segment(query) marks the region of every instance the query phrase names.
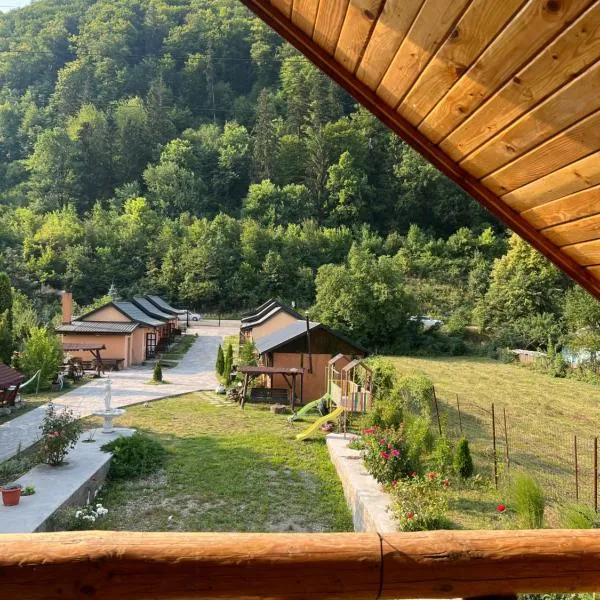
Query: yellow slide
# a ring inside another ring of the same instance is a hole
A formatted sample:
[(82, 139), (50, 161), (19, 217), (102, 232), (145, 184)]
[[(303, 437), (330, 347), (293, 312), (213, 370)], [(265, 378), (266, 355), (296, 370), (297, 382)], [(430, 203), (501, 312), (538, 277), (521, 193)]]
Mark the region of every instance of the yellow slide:
[(313, 423), (304, 431), (300, 433), (296, 436), (296, 440), (303, 440), (310, 436), (318, 430), (322, 425), (331, 420), (335, 419), (343, 413), (344, 409), (341, 405), (332, 412), (318, 419)]

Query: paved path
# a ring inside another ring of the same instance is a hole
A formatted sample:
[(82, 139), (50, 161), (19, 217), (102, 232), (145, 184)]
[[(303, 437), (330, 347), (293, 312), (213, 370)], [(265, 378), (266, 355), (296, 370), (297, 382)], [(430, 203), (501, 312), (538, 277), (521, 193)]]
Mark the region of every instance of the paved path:
[[(147, 383), (152, 377), (152, 367), (135, 367), (118, 372), (110, 373), (112, 385), (112, 406), (122, 407), (200, 390), (214, 390), (218, 383), (214, 371), (218, 345), (225, 336), (235, 334), (239, 331), (239, 324), (228, 322), (220, 327), (204, 326), (194, 327), (187, 331), (192, 334), (197, 334), (198, 338), (175, 369), (163, 368), (163, 377), (170, 385), (151, 385)], [(41, 406), (0, 426), (0, 463), (6, 460), (18, 453), (19, 447), (23, 450), (29, 447), (39, 439), (39, 426), (43, 420), (46, 406)], [(95, 411), (103, 408), (105, 378), (96, 379), (57, 398), (53, 402), (58, 406), (67, 406), (81, 417), (90, 415)]]

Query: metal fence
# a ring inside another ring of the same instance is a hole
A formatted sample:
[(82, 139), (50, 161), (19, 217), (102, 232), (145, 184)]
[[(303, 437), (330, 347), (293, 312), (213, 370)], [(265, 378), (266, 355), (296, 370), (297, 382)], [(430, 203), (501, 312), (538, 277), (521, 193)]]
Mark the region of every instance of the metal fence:
[(591, 435), (578, 435), (550, 426), (541, 419), (538, 423), (521, 417), (513, 406), (510, 410), (500, 403), (486, 404), (458, 395), (442, 397), (434, 393), (432, 400), (432, 411), (438, 431), (443, 431), (450, 440), (457, 440), (463, 435), (467, 438), (478, 469), (500, 482), (505, 477), (518, 470), (526, 471), (537, 479), (544, 490), (547, 500), (558, 503), (580, 502), (598, 509), (598, 438)]

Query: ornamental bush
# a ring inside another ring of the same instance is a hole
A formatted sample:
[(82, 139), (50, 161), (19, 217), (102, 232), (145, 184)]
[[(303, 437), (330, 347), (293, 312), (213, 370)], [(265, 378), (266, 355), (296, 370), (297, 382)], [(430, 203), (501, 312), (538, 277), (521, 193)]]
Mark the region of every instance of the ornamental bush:
[(223, 350), (221, 345), (218, 346), (218, 347), (216, 363), (215, 368), (218, 375), (221, 376), (223, 375), (224, 367), (224, 355)]
[(20, 366), (28, 377), (32, 376), (39, 370), (41, 371), (40, 376), (40, 387), (43, 389), (49, 387), (50, 382), (55, 378), (57, 374), (63, 359), (63, 350), (59, 337), (51, 333), (45, 328), (35, 328), (31, 330), (30, 336), (25, 343), (19, 361)]
[(463, 478), (467, 478), (472, 476), (474, 471), (474, 467), (467, 439), (463, 437), (458, 442), (455, 452), (453, 462), (454, 472)]
[(531, 476), (525, 473), (519, 473), (514, 477), (511, 487), (511, 492), (513, 499), (513, 504), (518, 514), (520, 526), (526, 529), (535, 529), (543, 527), (545, 505), (545, 501), (543, 491), (538, 482)]
[(413, 470), (413, 466), (410, 460), (408, 446), (404, 434), (403, 427), (396, 429), (391, 428), (381, 429), (377, 427), (372, 427), (364, 430), (363, 435), (364, 450), (363, 455), (364, 462), (367, 469), (379, 483), (390, 484), (394, 481), (408, 476)]
[(119, 438), (102, 446), (102, 450), (112, 453), (109, 475), (109, 479), (121, 479), (138, 477), (148, 475), (158, 470), (163, 466), (166, 453), (162, 445), (154, 439), (136, 432), (133, 436)]
[(153, 372), (153, 381), (156, 382), (162, 382), (163, 380), (162, 368), (159, 360), (155, 364)]
[(448, 500), (446, 492), (450, 484), (449, 480), (434, 472), (430, 472), (422, 478), (415, 474), (408, 479), (400, 480), (394, 483), (391, 488), (394, 498), (392, 509), (402, 531), (421, 531), (445, 528), (447, 524), (446, 516), (448, 509)]
[(62, 464), (70, 449), (74, 447), (78, 439), (83, 432), (83, 426), (80, 421), (76, 418), (72, 410), (66, 408), (59, 410), (55, 407), (53, 403), (49, 403), (46, 411), (46, 415), (40, 427), (42, 433), (40, 442), (41, 446), (41, 458), (42, 462), (54, 466)]

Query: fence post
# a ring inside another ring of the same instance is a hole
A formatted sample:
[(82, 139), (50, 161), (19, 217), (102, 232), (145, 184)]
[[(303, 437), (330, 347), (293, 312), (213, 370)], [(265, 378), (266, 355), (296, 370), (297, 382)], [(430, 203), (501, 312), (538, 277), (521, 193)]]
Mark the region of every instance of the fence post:
[(492, 416), (492, 426), (493, 448), (493, 458), (494, 478), (496, 490), (498, 487), (498, 473), (497, 464), (496, 441), (495, 415), (494, 404), (493, 402), (491, 406)]
[(459, 399), (459, 395), (457, 394), (456, 393), (457, 410), (458, 412), (459, 426), (461, 437), (463, 434), (462, 421), (460, 408)]
[(577, 439), (577, 435), (574, 435), (574, 456), (575, 478), (575, 483), (576, 501), (579, 501), (578, 482), (578, 458)]
[(504, 406), (503, 408), (504, 425), (505, 437), (505, 444), (506, 458), (507, 468), (509, 471), (510, 467), (509, 444), (508, 437), (506, 410)]
[(433, 387), (433, 397), (435, 405), (436, 412), (440, 437), (442, 437), (442, 430), (439, 411), (438, 403), (436, 394), (435, 389), (435, 387)]
[(594, 493), (594, 509), (597, 513), (598, 507), (598, 493), (597, 495), (598, 489), (598, 439), (596, 436), (594, 439), (594, 483), (593, 487)]

